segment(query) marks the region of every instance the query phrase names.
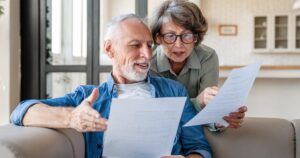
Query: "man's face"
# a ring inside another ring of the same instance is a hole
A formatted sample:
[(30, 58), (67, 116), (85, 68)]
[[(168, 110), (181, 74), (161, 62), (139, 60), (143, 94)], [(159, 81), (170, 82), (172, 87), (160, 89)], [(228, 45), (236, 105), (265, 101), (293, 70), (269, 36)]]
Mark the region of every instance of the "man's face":
[(152, 57), (152, 41), (151, 34), (148, 28), (142, 23), (135, 19), (128, 19), (123, 21), (117, 29), (117, 35), (119, 36), (112, 40), (112, 48), (113, 58), (112, 56), (113, 64), (113, 75), (117, 83), (131, 83), (141, 81), (145, 79), (148, 71), (150, 67), (150, 61)]

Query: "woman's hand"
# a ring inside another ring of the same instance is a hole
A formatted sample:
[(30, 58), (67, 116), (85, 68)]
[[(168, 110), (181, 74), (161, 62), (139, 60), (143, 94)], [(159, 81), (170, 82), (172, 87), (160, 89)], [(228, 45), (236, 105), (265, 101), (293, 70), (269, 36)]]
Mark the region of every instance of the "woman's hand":
[(227, 117), (226, 115), (223, 119), (227, 122), (229, 123), (229, 127), (231, 128), (235, 128), (236, 129), (242, 126), (243, 120), (245, 116), (245, 112), (247, 112), (247, 107), (245, 106), (243, 106), (239, 108), (238, 111), (234, 112), (231, 112)]
[(219, 89), (217, 88), (219, 87), (214, 86), (212, 87), (208, 87), (203, 90), (197, 97), (197, 100), (202, 110), (217, 94)]

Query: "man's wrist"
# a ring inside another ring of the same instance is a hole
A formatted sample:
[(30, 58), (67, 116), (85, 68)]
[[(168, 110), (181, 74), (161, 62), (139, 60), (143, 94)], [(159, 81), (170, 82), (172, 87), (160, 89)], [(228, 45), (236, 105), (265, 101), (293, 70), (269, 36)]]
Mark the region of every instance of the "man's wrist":
[(66, 107), (64, 108), (63, 109), (63, 113), (64, 117), (63, 121), (64, 119), (63, 124), (64, 124), (66, 128), (72, 128), (71, 125), (72, 111), (73, 113), (74, 108)]

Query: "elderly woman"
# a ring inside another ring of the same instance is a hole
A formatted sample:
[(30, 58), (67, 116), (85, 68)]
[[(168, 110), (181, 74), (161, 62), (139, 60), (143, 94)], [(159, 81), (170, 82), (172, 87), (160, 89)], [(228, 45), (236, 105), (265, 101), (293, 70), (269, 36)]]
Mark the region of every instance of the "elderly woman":
[[(200, 110), (205, 107), (208, 103), (218, 92), (217, 86), (219, 71), (218, 57), (215, 51), (211, 48), (202, 44), (201, 43), (207, 30), (207, 23), (205, 18), (202, 14), (200, 9), (193, 3), (185, 0), (168, 0), (163, 2), (150, 19), (150, 27), (155, 44), (151, 69), (152, 75), (157, 75), (162, 76), (176, 80), (182, 83), (187, 89), (196, 109)], [(244, 117), (244, 114), (248, 109), (244, 106), (239, 108), (237, 112), (233, 112), (228, 116), (223, 119), (228, 122), (232, 128), (236, 128), (240, 127)], [(212, 130), (216, 130), (219, 128), (212, 128)]]

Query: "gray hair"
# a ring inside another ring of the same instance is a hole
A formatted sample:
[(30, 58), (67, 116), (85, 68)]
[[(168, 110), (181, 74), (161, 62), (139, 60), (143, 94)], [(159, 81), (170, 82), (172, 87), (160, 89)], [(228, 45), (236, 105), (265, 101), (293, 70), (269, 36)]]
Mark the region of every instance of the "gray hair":
[(155, 43), (158, 44), (155, 37), (161, 33), (161, 27), (162, 29), (164, 19), (168, 19), (172, 21), (176, 24), (182, 27), (191, 31), (195, 34), (197, 34), (197, 42), (194, 44), (196, 45), (202, 42), (203, 38), (207, 31), (208, 27), (208, 26), (207, 22), (200, 9), (197, 5), (192, 2), (185, 0), (165, 0), (160, 6), (160, 7), (155, 10), (151, 19), (150, 20), (150, 29)]
[(110, 20), (106, 26), (106, 32), (104, 36), (104, 41), (110, 39), (112, 39), (115, 35), (116, 31), (115, 31), (116, 29), (122, 21), (124, 21), (128, 19), (135, 19), (139, 21), (147, 26), (142, 19), (138, 16), (132, 13), (128, 14), (124, 14), (119, 16), (114, 17), (111, 21)]

